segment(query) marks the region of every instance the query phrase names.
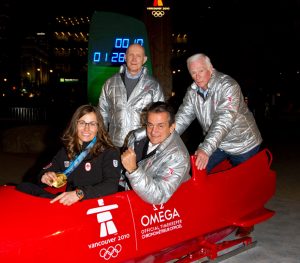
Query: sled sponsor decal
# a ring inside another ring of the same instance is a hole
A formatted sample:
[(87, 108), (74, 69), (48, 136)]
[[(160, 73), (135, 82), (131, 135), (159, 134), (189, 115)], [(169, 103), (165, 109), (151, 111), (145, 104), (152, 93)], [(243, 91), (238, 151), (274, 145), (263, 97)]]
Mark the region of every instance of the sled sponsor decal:
[(98, 254), (102, 259), (107, 260), (118, 257), (124, 250), (125, 252), (128, 245), (128, 241), (135, 243), (137, 249), (139, 243), (143, 240), (182, 229), (183, 227), (183, 221), (179, 212), (175, 207), (165, 207), (165, 205), (152, 205), (148, 211), (138, 215), (133, 212), (131, 222), (132, 222), (134, 231), (132, 233), (129, 229), (124, 233), (118, 232), (118, 227), (121, 228), (119, 220), (114, 221), (113, 214), (120, 208), (118, 204), (104, 204), (104, 199), (98, 199), (98, 207), (88, 209), (86, 213), (88, 215), (94, 215), (99, 225), (99, 239), (86, 245), (89, 247), (87, 248), (98, 251)]
[(182, 228), (182, 221), (180, 217), (180, 215), (176, 208), (165, 209), (164, 205), (160, 205), (160, 206), (153, 205), (153, 212), (150, 214), (146, 214), (142, 216), (140, 221), (143, 227), (141, 231), (141, 238), (144, 239), (159, 235)]

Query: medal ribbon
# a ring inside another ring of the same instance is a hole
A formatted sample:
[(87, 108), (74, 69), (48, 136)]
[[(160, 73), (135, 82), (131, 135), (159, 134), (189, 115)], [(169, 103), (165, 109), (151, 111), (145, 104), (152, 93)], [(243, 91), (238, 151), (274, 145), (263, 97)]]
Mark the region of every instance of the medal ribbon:
[(90, 149), (95, 145), (96, 141), (96, 135), (91, 142), (88, 145), (83, 152), (81, 152), (65, 171), (62, 173), (64, 174), (68, 177), (70, 173), (74, 171), (77, 167), (87, 155), (88, 154)]

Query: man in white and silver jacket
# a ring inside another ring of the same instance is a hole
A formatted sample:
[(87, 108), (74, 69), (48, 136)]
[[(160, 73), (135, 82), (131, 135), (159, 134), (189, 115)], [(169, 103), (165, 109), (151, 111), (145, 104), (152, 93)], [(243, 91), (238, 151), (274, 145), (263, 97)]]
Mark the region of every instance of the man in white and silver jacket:
[(154, 102), (149, 108), (147, 112), (147, 117), (146, 130), (142, 128), (135, 131), (130, 135), (128, 143), (128, 148), (121, 156), (121, 160), (123, 165), (126, 170), (126, 177), (131, 188), (146, 202), (154, 204), (161, 204), (167, 202), (182, 183), (190, 179), (190, 161), (189, 152), (178, 134), (175, 130), (175, 115), (174, 110), (171, 106), (164, 102)]
[(206, 169), (209, 173), (212, 168), (225, 159), (229, 159), (233, 166), (240, 164), (245, 161), (258, 152), (262, 142), (262, 138), (253, 115), (246, 105), (242, 92), (238, 83), (231, 77), (215, 70), (212, 65), (209, 58), (203, 54), (195, 54), (187, 59), (187, 66), (191, 76), (194, 81), (188, 89), (181, 105), (176, 115), (176, 129), (181, 135), (196, 117), (197, 118), (203, 130), (204, 136), (204, 141), (200, 143), (196, 152), (196, 164), (199, 170)]
[(122, 147), (126, 137), (130, 131), (141, 127), (141, 120), (144, 109), (151, 103), (157, 101), (164, 101), (164, 96), (163, 91), (156, 79), (149, 75), (147, 68), (142, 66), (147, 60), (144, 48), (138, 44), (132, 44), (127, 49), (125, 58), (126, 62), (126, 65), (122, 65), (119, 72), (115, 74), (104, 83), (99, 100), (99, 108), (104, 120), (104, 124), (115, 146)]

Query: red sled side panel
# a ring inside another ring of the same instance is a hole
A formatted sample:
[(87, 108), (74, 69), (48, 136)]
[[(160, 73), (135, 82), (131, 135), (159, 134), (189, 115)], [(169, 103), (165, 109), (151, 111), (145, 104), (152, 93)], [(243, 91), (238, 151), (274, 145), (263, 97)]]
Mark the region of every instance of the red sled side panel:
[(194, 164), (194, 157), (191, 157), (193, 174), (190, 180), (181, 185), (169, 201), (161, 205), (153, 205), (145, 202), (132, 191), (121, 192), (109, 196), (82, 201), (68, 207), (57, 203), (51, 204), (49, 199), (36, 197), (19, 192), (12, 186), (0, 186), (0, 207), (1, 211), (0, 224), (0, 262), (7, 262), (50, 262), (110, 262), (138, 262), (147, 259), (153, 262), (163, 262), (190, 253), (189, 249), (199, 250), (211, 242), (217, 242), (225, 236), (231, 233), (237, 226), (248, 227), (266, 220), (275, 214), (264, 206), (275, 193), (276, 174), (270, 169), (271, 155), (268, 150), (264, 150), (246, 162), (236, 167), (228, 169), (228, 164), (220, 165), (214, 174), (207, 175), (202, 171), (197, 170)]

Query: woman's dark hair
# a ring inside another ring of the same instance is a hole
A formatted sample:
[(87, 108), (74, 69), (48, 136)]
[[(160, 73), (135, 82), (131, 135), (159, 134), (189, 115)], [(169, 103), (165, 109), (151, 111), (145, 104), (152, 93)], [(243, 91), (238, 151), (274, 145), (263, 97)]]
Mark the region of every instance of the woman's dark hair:
[(146, 117), (148, 118), (148, 114), (151, 113), (158, 113), (167, 112), (169, 115), (169, 125), (173, 125), (171, 124), (175, 123), (175, 111), (173, 107), (168, 103), (167, 102), (157, 101), (158, 102), (154, 102), (148, 106)]
[(81, 147), (77, 133), (77, 123), (80, 118), (85, 115), (89, 113), (95, 113), (98, 125), (98, 130), (96, 135), (97, 139), (96, 143), (90, 151), (90, 155), (96, 156), (100, 153), (104, 151), (105, 149), (114, 147), (114, 146), (104, 126), (103, 119), (101, 114), (97, 107), (90, 105), (83, 105), (79, 107), (74, 113), (62, 137), (62, 141), (67, 151), (68, 157), (72, 159), (81, 151)]

